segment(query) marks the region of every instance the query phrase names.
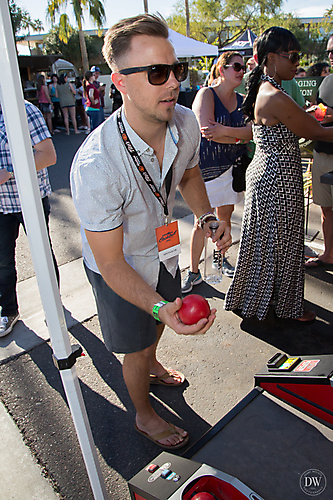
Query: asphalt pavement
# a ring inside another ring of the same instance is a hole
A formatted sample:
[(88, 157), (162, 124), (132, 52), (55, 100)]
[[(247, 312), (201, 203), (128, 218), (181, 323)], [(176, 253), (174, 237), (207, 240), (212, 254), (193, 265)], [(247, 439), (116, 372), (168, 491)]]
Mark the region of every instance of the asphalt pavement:
[[(194, 288), (194, 292), (204, 295), (217, 310), (215, 323), (206, 335), (198, 337), (178, 336), (167, 328), (160, 343), (158, 354), (162, 363), (185, 373), (188, 381), (180, 388), (152, 386), (151, 399), (153, 406), (163, 417), (188, 430), (192, 444), (223, 416), (253, 388), (253, 377), (276, 351), (283, 351), (291, 355), (333, 353), (333, 272), (322, 269), (307, 271), (305, 291), (306, 307), (317, 312), (317, 320), (311, 325), (298, 325), (286, 320), (277, 320), (271, 313), (263, 323), (253, 319), (244, 319), (223, 309), (223, 302), (231, 279), (225, 277), (215, 288), (203, 283)], [(11, 334), (0, 340), (0, 498), (24, 500), (65, 499), (88, 500), (93, 498), (71, 417), (58, 372), (51, 359), (52, 351), (40, 301), (35, 276), (19, 281), (18, 288), (21, 318)], [(133, 426), (135, 412), (123, 382), (121, 368), (122, 356), (108, 353), (103, 344), (92, 294), (83, 272), (82, 259), (78, 256), (75, 242), (74, 258), (67, 257), (61, 267), (61, 295), (71, 342), (82, 346), (85, 356), (77, 360), (76, 367), (104, 479), (110, 499), (129, 500), (127, 481), (160, 452), (158, 447), (135, 432)], [(183, 271), (189, 266), (189, 244), (193, 218), (180, 203), (178, 215), (182, 245), (180, 264)], [(310, 211), (309, 239), (317, 235), (308, 245), (319, 252), (323, 245), (320, 229), (320, 209), (312, 205)], [(238, 205), (233, 218), (233, 245), (229, 251), (229, 260), (234, 263), (237, 256), (242, 210)], [(70, 235), (70, 227), (66, 233), (71, 242), (77, 241), (78, 234)], [(62, 245), (60, 237), (55, 246), (56, 253)], [(73, 231), (78, 231), (76, 224), (69, 223)], [(69, 188), (60, 185), (59, 190)], [(72, 201), (68, 198), (68, 208)]]

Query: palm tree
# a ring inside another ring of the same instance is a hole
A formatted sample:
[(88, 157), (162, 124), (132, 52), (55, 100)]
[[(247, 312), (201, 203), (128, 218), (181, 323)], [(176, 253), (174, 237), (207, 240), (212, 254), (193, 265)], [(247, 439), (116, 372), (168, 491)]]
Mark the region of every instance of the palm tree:
[[(85, 10), (89, 12), (89, 16), (100, 31), (106, 18), (103, 4), (103, 0), (71, 0), (71, 3), (78, 28), (81, 53), (84, 72), (89, 71), (89, 64), (85, 40), (82, 25), (84, 18), (84, 12)], [(61, 13), (61, 9), (66, 9), (68, 0), (48, 0), (47, 14), (53, 26), (55, 22), (56, 16), (59, 15), (59, 37), (61, 41), (67, 43), (72, 30), (67, 13)]]

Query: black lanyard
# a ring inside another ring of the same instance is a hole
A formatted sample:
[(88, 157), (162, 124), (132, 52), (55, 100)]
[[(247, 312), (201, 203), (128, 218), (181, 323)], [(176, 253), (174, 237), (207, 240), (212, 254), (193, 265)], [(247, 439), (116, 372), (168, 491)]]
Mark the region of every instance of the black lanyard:
[(168, 212), (167, 199), (169, 195), (171, 187), (172, 177), (172, 165), (168, 172), (165, 180), (166, 192), (166, 202), (163, 198), (161, 194), (155, 185), (150, 175), (147, 171), (136, 150), (129, 139), (121, 117), (121, 109), (118, 110), (117, 117), (117, 122), (118, 128), (125, 146), (127, 150), (131, 156), (139, 172), (146, 183), (152, 192), (163, 208), (165, 217), (167, 218), (169, 213)]

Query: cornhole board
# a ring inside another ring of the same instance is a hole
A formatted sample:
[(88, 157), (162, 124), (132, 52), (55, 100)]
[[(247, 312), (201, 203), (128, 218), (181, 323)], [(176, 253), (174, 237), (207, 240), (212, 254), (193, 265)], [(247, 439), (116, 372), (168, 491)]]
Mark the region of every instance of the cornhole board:
[[(269, 360), (270, 368), (276, 363), (275, 370), (268, 370), (268, 366), (255, 376), (256, 387), (180, 457), (172, 454), (163, 453), (153, 460), (128, 483), (132, 500), (189, 500), (195, 497), (197, 487), (201, 491), (210, 490), (218, 500), (237, 500), (244, 497), (253, 500), (300, 500), (318, 496), (322, 500), (333, 500), (333, 468), (331, 464), (333, 453), (333, 431), (331, 421), (333, 355), (321, 356), (291, 356), (298, 359), (294, 365), (289, 361), (289, 371), (277, 370), (281, 359)], [(217, 480), (224, 481), (225, 491), (218, 489)], [(153, 472), (148, 470), (150, 465), (158, 466)], [(154, 481), (148, 480), (154, 474), (158, 478)], [(283, 387), (293, 392), (291, 396)], [(312, 361), (319, 359), (318, 364)], [(169, 471), (162, 474), (165, 469)]]

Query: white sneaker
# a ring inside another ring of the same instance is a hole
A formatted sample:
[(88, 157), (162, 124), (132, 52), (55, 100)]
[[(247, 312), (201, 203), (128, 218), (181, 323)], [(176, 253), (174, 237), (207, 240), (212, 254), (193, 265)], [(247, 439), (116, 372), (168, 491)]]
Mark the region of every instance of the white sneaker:
[(9, 334), (12, 330), (15, 324), (18, 320), (19, 319), (19, 315), (17, 312), (16, 315), (7, 317), (8, 316), (1, 316), (0, 319), (0, 337), (3, 337)]

